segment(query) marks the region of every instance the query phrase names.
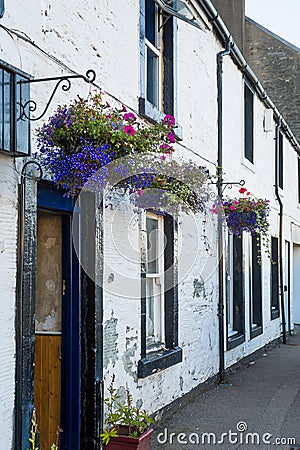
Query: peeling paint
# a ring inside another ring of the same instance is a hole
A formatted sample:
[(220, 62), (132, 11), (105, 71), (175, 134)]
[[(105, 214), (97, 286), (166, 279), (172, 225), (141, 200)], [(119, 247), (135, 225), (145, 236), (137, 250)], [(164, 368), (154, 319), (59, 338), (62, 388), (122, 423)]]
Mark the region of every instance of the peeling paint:
[(206, 296), (204, 281), (200, 278), (200, 280), (198, 279), (194, 279), (193, 286), (194, 286), (193, 297), (193, 298), (197, 297), (197, 298), (201, 297), (205, 298)]
[(137, 336), (133, 336), (131, 337), (127, 337), (125, 346), (126, 348), (125, 352), (122, 357), (122, 359), (125, 371), (131, 376), (135, 378), (136, 378), (137, 374), (136, 358), (137, 344)]
[(103, 349), (104, 358), (103, 361), (104, 368), (107, 368), (110, 363), (114, 366), (118, 358), (118, 341), (117, 324), (118, 320), (113, 317), (113, 311), (110, 319), (106, 321), (104, 326)]
[(182, 376), (179, 377), (180, 390), (183, 391), (184, 380)]

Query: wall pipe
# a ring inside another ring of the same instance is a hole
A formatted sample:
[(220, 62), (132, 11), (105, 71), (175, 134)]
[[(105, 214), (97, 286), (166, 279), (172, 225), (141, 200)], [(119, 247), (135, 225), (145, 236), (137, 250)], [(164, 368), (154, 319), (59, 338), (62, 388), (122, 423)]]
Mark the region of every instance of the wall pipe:
[[(284, 285), (283, 262), (283, 204), (279, 192), (278, 188), (279, 174), (279, 165), (277, 162), (276, 172), (275, 193), (277, 200), (279, 204), (279, 287), (280, 301), (282, 321), (282, 334), (283, 344), (286, 344), (286, 324), (285, 315), (284, 292)], [(276, 132), (275, 136), (276, 144), (275, 146), (276, 150), (276, 156), (278, 162), (279, 160), (279, 136), (281, 125), (281, 120), (279, 119), (276, 125)]]
[[(225, 56), (230, 54), (232, 42), (230, 38), (226, 45), (226, 49), (217, 53), (217, 85), (218, 95), (217, 99), (218, 111), (218, 141), (217, 186), (219, 201), (222, 201), (223, 179), (223, 168), (222, 170), (223, 162), (223, 61)], [(218, 270), (219, 292), (218, 314), (219, 322), (219, 382), (221, 383), (225, 381), (225, 356), (224, 333), (224, 279), (223, 256), (223, 225), (221, 212), (218, 213), (218, 251), (219, 265)]]

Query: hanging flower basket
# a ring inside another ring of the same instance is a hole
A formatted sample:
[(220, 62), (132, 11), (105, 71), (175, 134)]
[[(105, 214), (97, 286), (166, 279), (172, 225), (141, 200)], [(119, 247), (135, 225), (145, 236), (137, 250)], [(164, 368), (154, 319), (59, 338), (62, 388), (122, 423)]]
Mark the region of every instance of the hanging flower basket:
[[(103, 102), (101, 94), (97, 94), (88, 99), (77, 98), (68, 106), (59, 106), (56, 112), (37, 132), (38, 148), (42, 156), (41, 163), (50, 174), (57, 187), (63, 188), (68, 196), (77, 196), (81, 189), (92, 181), (101, 188), (107, 186), (117, 173), (121, 181), (117, 184), (131, 194), (131, 201), (137, 206), (144, 208), (148, 203), (144, 194), (150, 190), (159, 190), (164, 193), (154, 205), (154, 209), (172, 213), (181, 205), (181, 210), (197, 212), (203, 210), (203, 186), (210, 177), (207, 169), (190, 162), (174, 162), (171, 157), (174, 151), (176, 123), (173, 116), (167, 114), (161, 122), (147, 126), (138, 121), (137, 117), (124, 106), (120, 109), (114, 108)], [(171, 208), (168, 212), (165, 205), (166, 197)], [(137, 160), (142, 161), (137, 169)]]
[(269, 200), (260, 198), (254, 198), (246, 188), (242, 188), (238, 191), (242, 196), (238, 198), (226, 199), (221, 202), (215, 203), (212, 208), (212, 212), (215, 214), (220, 214), (224, 215), (225, 222), (231, 234), (239, 236), (244, 232), (247, 232), (254, 236), (259, 234), (266, 249), (269, 247), (269, 224), (268, 220), (270, 209)]

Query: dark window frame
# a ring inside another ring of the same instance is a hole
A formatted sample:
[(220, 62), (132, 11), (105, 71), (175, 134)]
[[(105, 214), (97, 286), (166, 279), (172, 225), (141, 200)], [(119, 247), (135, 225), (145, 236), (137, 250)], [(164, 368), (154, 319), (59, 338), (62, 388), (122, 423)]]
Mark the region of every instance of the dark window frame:
[[(167, 20), (163, 22), (162, 49), (163, 69), (162, 71), (163, 79), (161, 80), (162, 108), (155, 107), (147, 98), (146, 65), (146, 55), (147, 47), (145, 42), (146, 30), (146, 1), (152, 1), (157, 6), (154, 0), (140, 0), (140, 81), (140, 86), (139, 111), (141, 115), (153, 121), (159, 122), (163, 118), (166, 113), (177, 117), (176, 104), (176, 87), (177, 83), (176, 72), (175, 50), (176, 46), (176, 18), (172, 16), (168, 16)], [(163, 17), (166, 14), (162, 12)]]
[[(227, 346), (227, 350), (230, 350), (245, 342), (245, 282), (244, 269), (243, 246), (243, 235), (239, 236), (232, 235), (233, 244), (232, 245), (233, 250), (232, 273), (230, 273), (230, 277), (232, 277), (233, 294), (232, 305), (234, 311), (238, 308), (239, 315), (234, 312), (233, 315), (233, 326), (236, 333), (232, 335), (228, 335), (228, 319), (226, 322)], [(232, 300), (227, 297), (227, 303)], [(228, 289), (227, 291), (227, 296), (229, 295)]]
[[(250, 297), (249, 307), (250, 309), (249, 313), (250, 325), (250, 339), (252, 339), (259, 335), (263, 333), (262, 289), (262, 270), (261, 263), (258, 262), (258, 254), (261, 248), (261, 240), (260, 236), (255, 235), (251, 237), (251, 263), (249, 277), (250, 287), (249, 285)], [(253, 323), (255, 323), (257, 327), (253, 327)], [(257, 237), (260, 240), (257, 243)]]
[[(164, 307), (165, 315), (164, 319), (165, 339), (165, 349), (160, 349), (150, 353), (147, 352), (146, 343), (146, 261), (142, 259), (141, 266), (141, 358), (138, 363), (138, 378), (144, 378), (153, 374), (156, 372), (170, 367), (181, 362), (183, 357), (182, 350), (178, 345), (178, 281), (177, 258), (176, 245), (178, 234), (178, 225), (176, 220), (172, 216), (168, 215), (164, 217), (164, 233), (166, 237), (166, 244), (164, 254)], [(173, 287), (168, 289), (169, 285)]]
[(278, 145), (276, 145), (275, 166), (275, 180), (276, 186), (277, 184), (279, 188), (283, 189), (284, 185), (283, 170), (283, 135), (282, 131), (279, 131), (278, 138)]
[(0, 0), (0, 17), (1, 19), (4, 15), (5, 9), (4, 3), (4, 0)]
[[(28, 81), (31, 77), (28, 74), (20, 70), (1, 60), (0, 61), (0, 152), (18, 157), (30, 156), (31, 152), (30, 125), (30, 121), (22, 115), (22, 106), (26, 101), (30, 100), (30, 83), (23, 84), (19, 82), (23, 79)], [(9, 110), (7, 113), (4, 106), (9, 104)], [(4, 87), (8, 83), (8, 90)], [(8, 121), (6, 116), (8, 114)], [(9, 95), (7, 93), (9, 89)]]
[(249, 83), (244, 79), (244, 157), (252, 164), (254, 164), (254, 92)]
[(271, 259), (270, 282), (270, 302), (271, 316), (271, 320), (277, 319), (280, 315), (279, 291), (279, 240), (276, 236), (271, 236)]

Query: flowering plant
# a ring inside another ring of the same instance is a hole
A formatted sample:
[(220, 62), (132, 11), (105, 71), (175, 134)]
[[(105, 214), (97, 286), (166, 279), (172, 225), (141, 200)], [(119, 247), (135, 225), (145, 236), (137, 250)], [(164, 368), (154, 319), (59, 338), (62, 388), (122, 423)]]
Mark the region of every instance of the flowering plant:
[(260, 198), (254, 198), (246, 188), (242, 187), (239, 192), (242, 196), (238, 198), (227, 199), (213, 205), (212, 212), (216, 214), (224, 214), (226, 223), (230, 233), (239, 236), (244, 231), (248, 232), (252, 235), (260, 234), (264, 245), (268, 248), (269, 239), (268, 235), (269, 227), (268, 217), (270, 211), (269, 200)]
[[(158, 195), (154, 202), (158, 209), (167, 212), (165, 203), (171, 204), (180, 203), (195, 212), (203, 209), (203, 201), (190, 178), (193, 173), (199, 187), (209, 178), (208, 172), (190, 162), (181, 164), (171, 161), (170, 156), (174, 150), (176, 124), (173, 116), (167, 114), (162, 121), (148, 126), (143, 125), (132, 112), (128, 112), (125, 106), (119, 109), (103, 102), (102, 95), (98, 93), (88, 99), (79, 98), (68, 105), (59, 106), (56, 112), (37, 132), (38, 147), (43, 157), (41, 163), (51, 175), (57, 187), (63, 188), (69, 196), (76, 196), (82, 188), (91, 182), (102, 188), (108, 185), (117, 173), (120, 181), (118, 185), (133, 194), (131, 199), (137, 206), (145, 208), (149, 197), (149, 189), (155, 190)], [(201, 177), (195, 176), (195, 171), (200, 169)], [(137, 167), (137, 158), (142, 160)]]

